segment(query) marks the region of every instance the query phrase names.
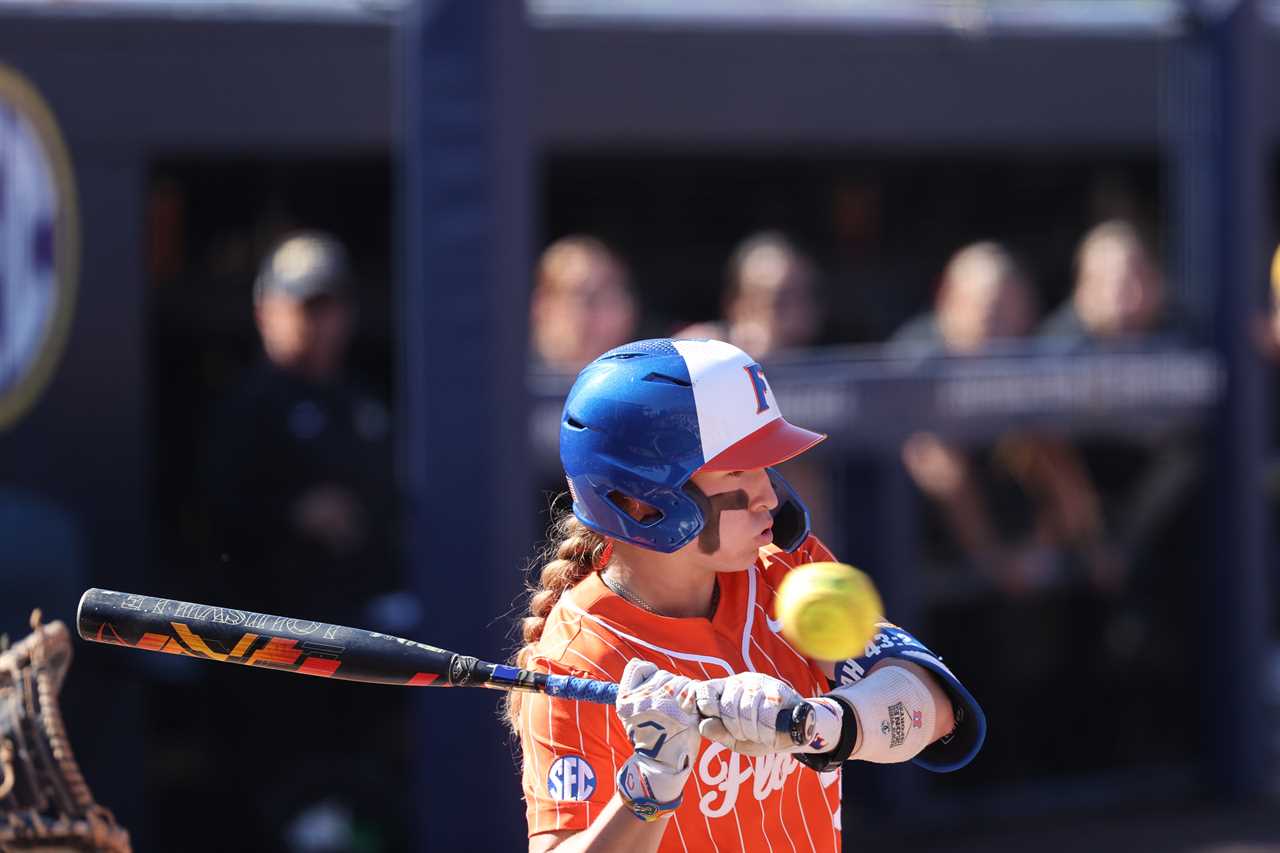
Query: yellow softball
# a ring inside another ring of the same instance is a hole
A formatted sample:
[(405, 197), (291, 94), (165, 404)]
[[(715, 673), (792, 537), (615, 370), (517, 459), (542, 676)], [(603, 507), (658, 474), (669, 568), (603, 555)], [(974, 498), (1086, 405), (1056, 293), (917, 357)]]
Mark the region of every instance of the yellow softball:
[(836, 661), (861, 655), (876, 632), (877, 623), (883, 621), (883, 605), (875, 586), (867, 575), (850, 565), (834, 562), (817, 562), (798, 566), (787, 574), (778, 590), (775, 608), (783, 635), (798, 649), (812, 659)]

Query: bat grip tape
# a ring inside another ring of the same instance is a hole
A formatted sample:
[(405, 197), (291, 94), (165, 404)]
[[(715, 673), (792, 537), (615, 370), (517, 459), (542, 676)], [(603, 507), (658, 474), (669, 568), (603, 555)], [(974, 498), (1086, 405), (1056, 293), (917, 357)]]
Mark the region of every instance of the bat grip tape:
[(548, 675), (546, 682), (545, 692), (552, 696), (580, 701), (611, 705), (615, 703), (618, 691), (618, 684), (579, 677), (556, 675)]

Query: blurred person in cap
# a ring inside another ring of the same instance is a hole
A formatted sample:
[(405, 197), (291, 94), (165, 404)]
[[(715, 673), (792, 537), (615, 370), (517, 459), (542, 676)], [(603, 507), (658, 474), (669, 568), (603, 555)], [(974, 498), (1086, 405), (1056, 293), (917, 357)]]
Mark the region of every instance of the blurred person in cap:
[(1075, 285), (1070, 299), (1048, 317), (1039, 332), (1054, 351), (1087, 351), (1147, 339), (1181, 342), (1186, 339), (1186, 323), (1170, 300), (1163, 275), (1137, 228), (1125, 220), (1108, 220), (1092, 228), (1081, 241), (1075, 257)]
[(723, 319), (691, 325), (679, 331), (674, 337), (692, 339), (717, 339), (729, 342), (760, 359), (766, 359), (776, 351), (807, 347), (817, 340), (821, 325), (815, 296), (816, 272), (810, 260), (781, 232), (763, 231), (749, 236), (736, 247), (730, 258), (722, 301)]
[(534, 359), (546, 367), (565, 373), (575, 373), (597, 356), (631, 339), (638, 323), (638, 309), (625, 265), (601, 240), (587, 235), (575, 234), (558, 239), (545, 249), (538, 263), (535, 286), (531, 299), (531, 342)]
[[(244, 604), (261, 609), (303, 607), (300, 594), (318, 597), (317, 604), (350, 606), (360, 599), (351, 593), (375, 594), (379, 579), (390, 582), (370, 561), (386, 565), (392, 533), (387, 524), (394, 516), (390, 464), (390, 416), (385, 404), (344, 372), (355, 316), (350, 269), (345, 249), (328, 234), (302, 231), (281, 241), (262, 264), (253, 288), (254, 314), (264, 356), (221, 412), (210, 454), (210, 500), (229, 565), (252, 565), (265, 573), (256, 586), (262, 601)], [(297, 589), (297, 582), (305, 578), (312, 592)]]
[[(398, 508), (393, 486), (388, 406), (344, 369), (357, 315), (350, 266), (345, 248), (328, 234), (301, 231), (282, 240), (263, 261), (253, 287), (254, 315), (263, 357), (219, 411), (206, 461), (211, 538), (217, 561), (205, 580), (208, 600), (249, 610), (365, 626), (395, 634), (409, 633), (417, 619), (413, 599), (401, 590)], [(387, 778), (396, 778), (403, 753), (403, 698), (380, 698), (380, 726), (357, 725), (360, 695), (339, 681), (307, 684), (308, 704), (327, 709), (325, 714), (293, 716), (285, 726), (235, 726), (233, 721), (303, 700), (287, 679), (266, 680), (248, 690), (221, 672), (210, 672), (206, 712), (235, 734), (219, 745), (215, 764), (232, 775), (254, 765), (262, 775), (254, 807), (239, 815), (235, 850), (399, 850), (405, 805), (385, 792)]]

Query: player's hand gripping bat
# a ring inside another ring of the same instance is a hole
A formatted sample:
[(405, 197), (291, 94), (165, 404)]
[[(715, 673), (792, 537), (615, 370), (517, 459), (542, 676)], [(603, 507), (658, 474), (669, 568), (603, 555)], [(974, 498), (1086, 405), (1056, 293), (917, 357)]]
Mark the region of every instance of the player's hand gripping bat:
[[(82, 639), (145, 650), (345, 680), (406, 686), (477, 686), (495, 689), (538, 692), (561, 698), (614, 705), (619, 685), (590, 679), (537, 672), (489, 662), (390, 635), (326, 623), (93, 588), (85, 592), (78, 605), (77, 626)], [(788, 715), (778, 715), (777, 729), (788, 734), (796, 744), (808, 743), (813, 737), (812, 705), (801, 703)]]

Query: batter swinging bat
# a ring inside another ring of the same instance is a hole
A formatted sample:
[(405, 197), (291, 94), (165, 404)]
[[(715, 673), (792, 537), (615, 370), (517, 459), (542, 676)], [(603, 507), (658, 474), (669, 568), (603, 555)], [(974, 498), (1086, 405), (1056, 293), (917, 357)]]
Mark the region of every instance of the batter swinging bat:
[[(617, 696), (618, 684), (583, 678), (542, 673), (489, 662), (386, 634), (313, 621), (93, 588), (84, 592), (77, 610), (77, 628), (82, 639), (133, 648), (343, 680), (407, 686), (474, 686), (545, 693), (559, 698), (613, 705)], [(813, 737), (812, 705), (802, 702), (788, 715), (778, 716), (777, 728), (801, 745)]]

